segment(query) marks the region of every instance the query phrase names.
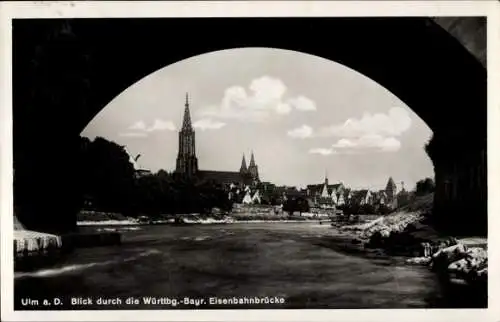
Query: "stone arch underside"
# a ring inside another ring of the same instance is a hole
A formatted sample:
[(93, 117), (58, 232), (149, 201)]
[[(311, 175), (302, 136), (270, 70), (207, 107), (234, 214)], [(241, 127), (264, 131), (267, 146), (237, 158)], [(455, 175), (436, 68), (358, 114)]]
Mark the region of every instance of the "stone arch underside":
[[(76, 196), (69, 191), (78, 191), (77, 181), (68, 177), (77, 166), (78, 135), (93, 117), (117, 95), (142, 78), (165, 66), (190, 57), (218, 50), (245, 47), (266, 47), (293, 50), (326, 58), (351, 68), (372, 79), (390, 91), (416, 112), (433, 130), (434, 135), (428, 150), (435, 167), (437, 188), (436, 195), (436, 214), (441, 218), (468, 218), (484, 228), (486, 213), (486, 71), (479, 59), (432, 19), (422, 18), (199, 18), (195, 19), (95, 19), (15, 21), (13, 26), (14, 126), (14, 159), (16, 170), (16, 183), (22, 192), (15, 196), (24, 209), (19, 218), (28, 225), (43, 226), (40, 216), (59, 220), (61, 228), (73, 225)], [(61, 186), (50, 191), (31, 184), (35, 181), (41, 184), (49, 180)], [(64, 199), (59, 208), (51, 213), (47, 206), (60, 196)], [(235, 31), (237, 36), (231, 36), (227, 30)]]

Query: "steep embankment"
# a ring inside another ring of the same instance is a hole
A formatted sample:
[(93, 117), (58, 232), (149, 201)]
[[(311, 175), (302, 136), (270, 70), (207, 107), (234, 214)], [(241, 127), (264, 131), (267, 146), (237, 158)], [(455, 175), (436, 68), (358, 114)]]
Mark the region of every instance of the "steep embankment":
[(377, 247), (390, 246), (387, 242), (394, 241), (394, 237), (403, 233), (416, 238), (416, 243), (439, 239), (446, 236), (441, 235), (429, 225), (426, 216), (432, 209), (433, 194), (415, 198), (411, 203), (398, 209), (394, 212), (388, 215), (379, 217), (371, 221), (362, 224), (350, 225), (342, 227), (341, 230), (354, 232), (360, 240), (366, 243), (368, 247)]
[(387, 254), (408, 256), (412, 257), (407, 260), (407, 264), (427, 265), (442, 275), (454, 282), (465, 283), (473, 285), (486, 285), (488, 270), (487, 245), (486, 238), (468, 238), (458, 239), (452, 236), (443, 234), (433, 228), (427, 215), (432, 209), (433, 195), (426, 195), (415, 199), (408, 205), (387, 216), (380, 217), (367, 223), (341, 227), (342, 230), (352, 232), (356, 237), (356, 243), (363, 243), (366, 248), (376, 248), (383, 249)]

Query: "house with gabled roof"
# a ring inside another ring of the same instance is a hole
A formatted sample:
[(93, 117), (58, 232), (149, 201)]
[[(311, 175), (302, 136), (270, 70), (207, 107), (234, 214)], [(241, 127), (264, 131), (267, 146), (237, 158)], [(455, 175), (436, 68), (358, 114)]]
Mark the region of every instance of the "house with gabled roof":
[(337, 205), (340, 206), (344, 206), (346, 203), (346, 193), (344, 190), (343, 192), (339, 192), (337, 195)]
[(364, 189), (362, 190), (354, 191), (353, 194), (352, 199), (354, 204), (362, 206), (363, 205), (372, 205), (373, 203), (373, 196), (370, 190)]
[[(306, 197), (310, 200), (316, 205), (325, 204), (338, 205), (339, 198), (344, 204), (345, 200), (343, 196), (345, 188), (343, 183), (329, 184), (327, 176), (325, 174), (325, 179), (323, 183), (319, 184), (307, 185), (306, 190), (305, 188)], [(339, 197), (342, 195), (342, 198)]]
[(387, 202), (387, 196), (385, 190), (380, 190), (373, 193), (373, 200), (374, 204), (381, 205), (385, 205)]

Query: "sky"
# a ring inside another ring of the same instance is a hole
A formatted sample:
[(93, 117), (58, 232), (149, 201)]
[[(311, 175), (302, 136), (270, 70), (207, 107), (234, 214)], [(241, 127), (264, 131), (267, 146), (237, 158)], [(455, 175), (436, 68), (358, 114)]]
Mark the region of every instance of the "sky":
[(87, 126), (81, 134), (91, 139), (100, 136), (125, 146), (132, 156), (141, 155), (137, 162), (140, 167), (156, 172), (160, 169), (174, 171), (178, 145), (178, 130), (181, 126), (186, 93), (189, 93), (191, 116), (196, 133), (196, 151), (200, 170), (238, 171), (244, 153), (248, 162), (253, 150), (261, 179), (280, 185), (303, 187), (308, 184), (323, 183), (326, 174), (330, 183), (341, 182), (354, 189), (383, 189), (391, 176), (400, 188), (412, 189), (418, 180), (434, 176), (433, 166), (423, 147), (432, 134), (431, 129), (405, 104), (382, 86), (350, 68), (316, 56), (292, 51), (266, 48), (243, 48), (213, 52), (189, 58), (167, 66), (145, 77), (115, 97)]

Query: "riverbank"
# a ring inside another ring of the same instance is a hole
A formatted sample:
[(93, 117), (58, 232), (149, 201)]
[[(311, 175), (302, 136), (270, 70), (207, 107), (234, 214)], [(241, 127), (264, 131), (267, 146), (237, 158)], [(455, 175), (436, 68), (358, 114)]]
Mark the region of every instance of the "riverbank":
[(364, 253), (368, 256), (404, 256), (406, 265), (416, 265), (423, 266), (436, 273), (440, 281), (448, 289), (463, 293), (472, 293), (480, 303), (487, 306), (487, 290), (488, 270), (487, 239), (483, 237), (476, 237), (450, 236), (436, 231), (422, 212), (418, 211), (409, 212), (403, 211), (384, 216), (364, 224), (350, 225), (335, 228), (334, 240), (344, 251)]
[[(169, 220), (153, 221), (149, 223), (143, 223), (135, 221), (105, 221), (93, 222), (89, 221), (83, 222), (78, 222), (76, 226), (83, 227), (95, 226), (104, 227), (111, 227), (115, 226), (122, 230), (136, 230), (138, 226), (161, 225), (167, 225), (190, 224), (194, 225), (227, 224), (252, 223), (312, 223), (310, 222), (329, 224), (329, 220), (310, 219), (306, 218), (290, 219), (251, 219), (244, 219), (240, 218), (236, 220), (219, 220), (213, 219), (201, 220), (184, 220), (177, 224), (174, 219)], [(103, 231), (110, 231), (115, 228), (107, 228)], [(122, 228), (125, 226), (131, 226), (128, 228)]]
[(220, 224), (243, 223), (264, 223), (262, 222), (276, 223), (287, 222), (292, 223), (318, 221), (322, 220), (325, 221), (329, 219), (327, 214), (299, 213), (291, 215), (287, 213), (281, 212), (275, 213), (272, 207), (252, 207), (248, 206), (244, 207), (236, 207), (233, 212), (227, 213), (199, 214), (191, 214), (163, 215), (152, 218), (144, 216), (138, 218), (126, 217), (117, 213), (109, 213), (90, 211), (83, 211), (78, 214), (77, 226), (129, 226), (152, 225), (179, 224)]

